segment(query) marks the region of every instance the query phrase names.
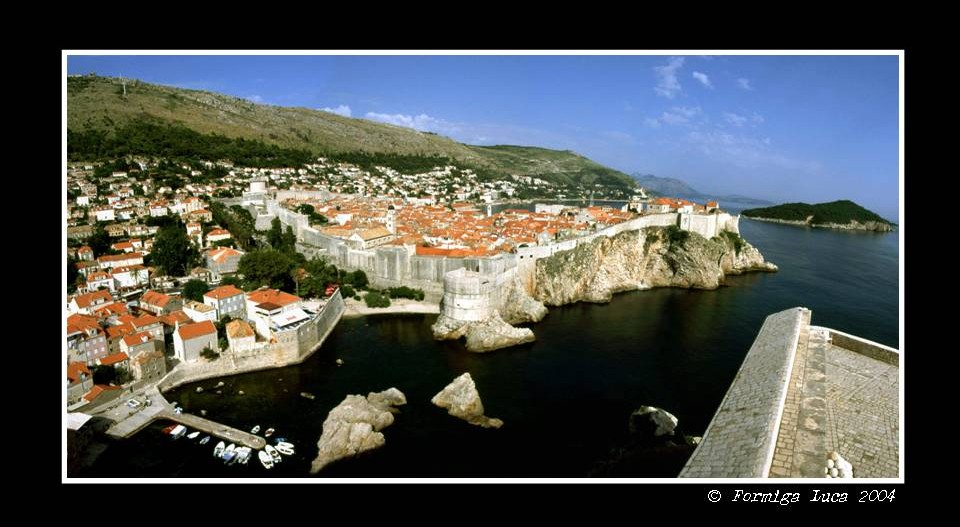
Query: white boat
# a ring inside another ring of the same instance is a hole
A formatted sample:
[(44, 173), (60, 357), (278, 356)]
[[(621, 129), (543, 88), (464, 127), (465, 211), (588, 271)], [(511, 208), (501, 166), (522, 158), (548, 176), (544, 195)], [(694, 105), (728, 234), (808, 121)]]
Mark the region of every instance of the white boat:
[(201, 431), (196, 431), (187, 435), (187, 438), (190, 439), (195, 439), (199, 436), (200, 432)]
[(224, 462), (228, 464), (232, 464), (235, 460), (236, 454), (236, 445), (232, 442), (224, 451), (221, 457), (224, 461)]
[(187, 428), (182, 425), (177, 425), (171, 430), (170, 435), (175, 439), (179, 438), (186, 434)]
[(207, 444), (210, 441), (211, 437), (211, 436), (208, 435), (199, 441), (200, 446), (201, 445)]
[(258, 457), (263, 466), (267, 469), (271, 469), (274, 465), (274, 461), (272, 456), (266, 452), (261, 449), (258, 453)]
[(275, 442), (275, 447), (282, 447), (280, 446), (286, 447), (292, 449), (296, 446), (295, 445), (289, 442), (287, 442), (282, 439), (279, 440)]
[(275, 449), (282, 454), (290, 456), (294, 454), (294, 450), (291, 444), (287, 443), (278, 444)]
[(282, 461), (280, 453), (271, 445), (266, 445), (265, 450), (273, 459), (276, 464)]
[(275, 431), (275, 429), (273, 428), (268, 428), (265, 432), (264, 436), (266, 437), (270, 437)]
[(237, 448), (236, 453), (237, 451), (236, 461), (241, 464), (247, 464), (251, 454), (252, 448), (244, 446)]
[(214, 457), (221, 457), (226, 447), (225, 443), (221, 440), (216, 446), (214, 450)]
[(257, 434), (260, 430), (260, 425), (256, 425), (251, 429), (250, 433), (253, 434)]

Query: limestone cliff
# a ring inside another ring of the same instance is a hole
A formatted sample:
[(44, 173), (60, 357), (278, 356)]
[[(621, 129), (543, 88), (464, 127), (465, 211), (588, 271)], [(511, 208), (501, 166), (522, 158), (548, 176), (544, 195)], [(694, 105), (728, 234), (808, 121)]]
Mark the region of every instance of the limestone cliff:
[(578, 301), (609, 302), (615, 292), (658, 287), (673, 287), (713, 289), (722, 284), (725, 274), (737, 274), (748, 271), (776, 271), (778, 267), (765, 261), (758, 250), (731, 232), (708, 240), (697, 234), (680, 230), (675, 227), (648, 227), (640, 230), (624, 232), (612, 237), (598, 237), (573, 249), (537, 261), (535, 297), (547, 305), (562, 305)]
[(434, 338), (438, 340), (455, 340), (465, 336), (467, 350), (475, 352), (485, 352), (534, 341), (535, 339), (533, 332), (528, 328), (515, 328), (502, 319), (498, 311), (493, 311), (492, 315), (481, 321), (460, 321), (442, 314), (438, 318), (432, 327)]
[(534, 333), (528, 328), (515, 328), (511, 324), (541, 321), (548, 311), (543, 304), (528, 295), (518, 277), (514, 275), (512, 279), (503, 284), (490, 298), (494, 305), (487, 310), (474, 310), (483, 315), (471, 320), (463, 320), (448, 314), (452, 310), (442, 309), (439, 317), (432, 327), (434, 338), (441, 340), (455, 340), (465, 336), (467, 350), (475, 352), (485, 352), (534, 341)]

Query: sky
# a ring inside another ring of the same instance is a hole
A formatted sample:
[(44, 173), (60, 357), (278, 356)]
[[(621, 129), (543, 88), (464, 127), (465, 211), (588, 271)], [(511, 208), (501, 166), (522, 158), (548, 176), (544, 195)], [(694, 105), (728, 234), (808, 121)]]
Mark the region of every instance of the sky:
[(683, 56), (68, 56), (67, 73), (129, 77), (160, 84), (225, 93), (265, 104), (305, 107), (430, 131), (473, 145), (516, 144), (571, 150), (617, 170), (681, 179), (705, 194), (739, 194), (778, 202), (793, 201), (820, 202), (848, 198), (894, 221), (898, 220), (899, 172), (899, 65), (897, 56)]

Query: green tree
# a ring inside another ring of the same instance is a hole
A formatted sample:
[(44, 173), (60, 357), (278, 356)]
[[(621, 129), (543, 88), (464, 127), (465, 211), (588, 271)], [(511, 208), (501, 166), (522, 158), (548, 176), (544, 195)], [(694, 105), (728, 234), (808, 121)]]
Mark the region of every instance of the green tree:
[(93, 233), (86, 241), (86, 244), (94, 251), (94, 255), (98, 257), (102, 255), (107, 254), (110, 249), (112, 243), (110, 238), (103, 225), (98, 222)]
[(240, 260), (237, 271), (245, 277), (246, 285), (251, 288), (259, 287), (264, 285), (290, 292), (294, 291), (294, 283), (290, 273), (296, 262), (288, 255), (275, 249), (249, 251)]
[(238, 288), (242, 288), (244, 282), (239, 278), (235, 276), (227, 276), (223, 277), (220, 283), (221, 286), (232, 285)]
[(184, 226), (179, 222), (161, 227), (157, 233), (152, 251), (153, 263), (161, 268), (164, 273), (173, 276), (184, 276), (189, 266), (199, 260), (199, 253), (193, 243), (187, 235)]
[(201, 280), (191, 279), (184, 285), (182, 293), (183, 297), (192, 300), (199, 302), (203, 302), (203, 295), (210, 290), (207, 283)]
[(271, 222), (271, 227), (267, 234), (267, 242), (275, 249), (282, 249), (283, 235), (282, 226), (279, 218), (274, 218)]
[(380, 293), (375, 291), (371, 291), (365, 295), (364, 300), (367, 306), (373, 308), (385, 308), (391, 305), (390, 299), (386, 296)]
[(201, 350), (200, 355), (204, 358), (210, 361), (214, 361), (218, 359), (221, 355), (216, 351), (215, 351), (208, 346)]
[(71, 257), (67, 257), (67, 288), (69, 294), (75, 292), (77, 279), (79, 276), (79, 271), (76, 267), (77, 261)]

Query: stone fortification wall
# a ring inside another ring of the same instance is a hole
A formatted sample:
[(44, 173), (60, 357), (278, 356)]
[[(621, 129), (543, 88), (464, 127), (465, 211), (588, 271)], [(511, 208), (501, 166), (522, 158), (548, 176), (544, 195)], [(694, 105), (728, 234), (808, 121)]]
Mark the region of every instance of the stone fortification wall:
[(729, 389), (707, 429), (702, 440), (681, 472), (680, 477), (743, 477), (766, 478), (771, 466), (794, 360), (801, 334), (809, 325), (811, 313), (807, 308), (796, 307), (768, 316), (745, 358)]
[(210, 362), (203, 361), (191, 364), (180, 364), (157, 384), (159, 391), (166, 391), (191, 382), (230, 375), (297, 364), (306, 359), (320, 347), (340, 319), (345, 309), (345, 305), (338, 290), (329, 300), (319, 315), (297, 329), (276, 334), (276, 341), (257, 346), (253, 350), (240, 353), (226, 352), (218, 360)]

